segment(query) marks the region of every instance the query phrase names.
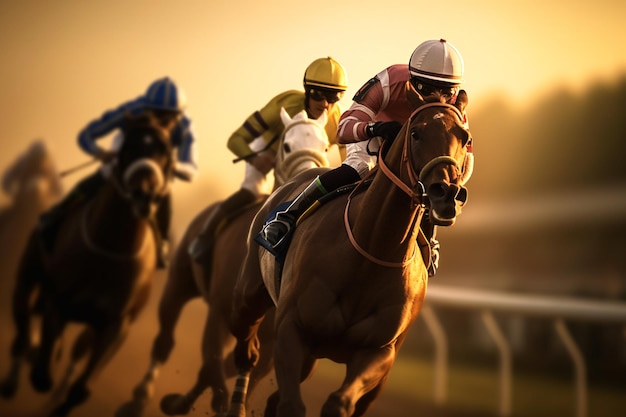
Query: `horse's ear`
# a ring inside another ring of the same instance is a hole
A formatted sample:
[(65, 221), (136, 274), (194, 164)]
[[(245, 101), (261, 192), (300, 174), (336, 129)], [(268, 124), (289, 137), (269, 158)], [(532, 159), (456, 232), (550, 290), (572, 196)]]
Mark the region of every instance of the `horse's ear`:
[(409, 81), (407, 81), (405, 89), (406, 94), (411, 110), (415, 110), (416, 109), (425, 103), (423, 96), (417, 91)]
[(285, 126), (289, 125), (292, 119), (284, 108), (285, 107), (281, 107), (280, 112), (280, 116), (284, 126)]
[(469, 101), (468, 96), (465, 90), (460, 90), (456, 100), (455, 105), (461, 112), (462, 113), (464, 113), (467, 106), (468, 102)]

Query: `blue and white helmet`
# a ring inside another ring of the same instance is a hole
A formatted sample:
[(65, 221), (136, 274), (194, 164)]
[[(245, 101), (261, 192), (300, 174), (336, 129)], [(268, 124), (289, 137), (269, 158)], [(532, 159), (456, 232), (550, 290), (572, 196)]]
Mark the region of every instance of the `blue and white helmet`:
[(151, 108), (155, 109), (173, 111), (183, 111), (186, 106), (186, 96), (183, 90), (177, 87), (173, 80), (168, 77), (164, 77), (153, 82), (148, 88), (145, 95), (146, 105)]

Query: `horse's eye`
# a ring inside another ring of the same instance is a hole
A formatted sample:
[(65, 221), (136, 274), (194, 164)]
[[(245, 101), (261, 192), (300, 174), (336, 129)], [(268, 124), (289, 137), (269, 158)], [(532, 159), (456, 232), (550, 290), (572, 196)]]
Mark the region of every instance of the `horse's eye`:
[(418, 135), (417, 131), (413, 130), (411, 130), (411, 137), (413, 140), (417, 140), (418, 139)]
[(284, 143), (283, 148), (286, 153), (290, 153), (291, 151), (289, 144)]

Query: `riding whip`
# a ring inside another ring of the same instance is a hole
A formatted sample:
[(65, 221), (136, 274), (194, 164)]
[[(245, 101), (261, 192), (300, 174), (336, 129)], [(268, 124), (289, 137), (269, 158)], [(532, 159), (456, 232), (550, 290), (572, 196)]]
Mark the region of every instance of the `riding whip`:
[(95, 158), (91, 160), (80, 164), (72, 168), (63, 171), (59, 173), (59, 177), (64, 177), (70, 174), (74, 173), (74, 172), (87, 167), (93, 164), (99, 160)]

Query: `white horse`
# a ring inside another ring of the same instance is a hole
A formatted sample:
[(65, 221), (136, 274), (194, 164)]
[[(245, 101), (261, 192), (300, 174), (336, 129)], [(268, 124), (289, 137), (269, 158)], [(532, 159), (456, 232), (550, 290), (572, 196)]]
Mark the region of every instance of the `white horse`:
[[(183, 307), (193, 298), (202, 297), (210, 308), (204, 329), (202, 344), (202, 354), (203, 362), (195, 384), (186, 394), (168, 394), (161, 400), (161, 410), (168, 415), (188, 414), (196, 400), (208, 386), (213, 390), (212, 408), (217, 414), (227, 412), (229, 400), (229, 390), (226, 385), (226, 378), (236, 375), (233, 364), (229, 359), (235, 340), (228, 330), (228, 325), (233, 289), (243, 259), (246, 253), (246, 238), (250, 224), (263, 200), (246, 207), (241, 213), (220, 230), (216, 240), (211, 268), (207, 271), (197, 267), (186, 249), (200, 231), (206, 219), (219, 203), (215, 203), (206, 208), (193, 219), (182, 238), (174, 255), (160, 303), (158, 313), (160, 330), (153, 343), (149, 368), (133, 392), (133, 399), (120, 407), (117, 413), (118, 417), (141, 416), (154, 391), (158, 370), (167, 360), (174, 346), (174, 329)], [(285, 127), (277, 155), (274, 173), (276, 188), (297, 174), (311, 168), (326, 167), (330, 164), (326, 154), (330, 146), (325, 129), (327, 118), (326, 112), (317, 120), (308, 118), (304, 110), (292, 118), (281, 108), (281, 118)], [(265, 353), (251, 380), (250, 388), (272, 369), (271, 354), (272, 330), (270, 325), (261, 330)]]

